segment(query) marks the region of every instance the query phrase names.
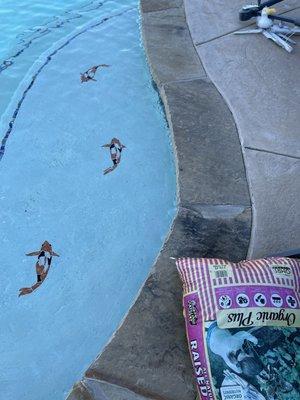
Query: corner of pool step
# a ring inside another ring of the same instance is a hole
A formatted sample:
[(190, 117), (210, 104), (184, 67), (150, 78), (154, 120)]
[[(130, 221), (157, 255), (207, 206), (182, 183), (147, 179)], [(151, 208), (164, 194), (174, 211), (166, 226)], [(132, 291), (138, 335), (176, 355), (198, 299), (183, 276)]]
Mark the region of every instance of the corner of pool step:
[(75, 383), (71, 391), (67, 397), (66, 400), (93, 400), (93, 398), (83, 382), (84, 381), (80, 381), (76, 383)]
[(66, 400), (156, 400), (150, 397), (145, 397), (130, 390), (131, 389), (126, 388), (113, 384), (99, 380), (86, 378), (79, 382), (74, 385), (72, 390), (68, 396)]

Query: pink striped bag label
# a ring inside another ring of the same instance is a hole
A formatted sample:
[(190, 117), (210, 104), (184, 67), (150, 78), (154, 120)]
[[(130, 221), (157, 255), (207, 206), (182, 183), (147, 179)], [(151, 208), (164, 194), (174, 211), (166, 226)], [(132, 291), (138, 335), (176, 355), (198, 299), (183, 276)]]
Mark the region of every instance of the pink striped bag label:
[(233, 263), (221, 259), (189, 258), (180, 258), (176, 263), (183, 285), (183, 305), (188, 343), (200, 399), (231, 400), (300, 400), (300, 355), (299, 351), (300, 345), (300, 261), (287, 258), (273, 258)]

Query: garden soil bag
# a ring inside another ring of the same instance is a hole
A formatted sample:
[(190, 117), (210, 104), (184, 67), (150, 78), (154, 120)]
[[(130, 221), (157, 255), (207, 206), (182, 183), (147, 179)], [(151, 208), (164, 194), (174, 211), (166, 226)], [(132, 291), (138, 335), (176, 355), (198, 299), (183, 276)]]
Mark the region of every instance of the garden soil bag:
[(193, 365), (200, 400), (300, 400), (300, 297), (299, 293), (300, 279), (300, 260), (285, 258), (273, 258), (233, 263), (218, 259), (192, 258), (180, 258), (176, 263), (183, 285), (183, 305), (189, 349)]

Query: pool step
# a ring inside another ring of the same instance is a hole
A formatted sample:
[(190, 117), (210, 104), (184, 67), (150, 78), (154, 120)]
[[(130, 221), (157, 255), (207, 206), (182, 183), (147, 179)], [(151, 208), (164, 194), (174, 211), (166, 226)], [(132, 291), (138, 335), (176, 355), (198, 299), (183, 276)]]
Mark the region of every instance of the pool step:
[(135, 393), (128, 389), (116, 385), (101, 381), (93, 379), (85, 379), (75, 384), (70, 394), (67, 398), (67, 400), (157, 400), (155, 399), (150, 399)]

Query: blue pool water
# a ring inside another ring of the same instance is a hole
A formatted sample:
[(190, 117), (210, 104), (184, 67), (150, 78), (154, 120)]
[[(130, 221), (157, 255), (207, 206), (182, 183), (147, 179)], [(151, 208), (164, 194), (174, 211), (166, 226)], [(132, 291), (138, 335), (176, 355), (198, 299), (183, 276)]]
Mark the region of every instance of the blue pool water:
[(110, 13), (113, 7), (117, 7), (119, 10), (123, 7), (124, 9), (137, 2), (123, 1), (116, 2), (105, 0), (50, 0), (1, 0), (0, 5), (0, 22), (1, 26), (0, 45), (0, 86), (1, 90), (0, 101), (0, 116), (6, 108), (8, 101), (24, 76), (24, 74), (42, 52), (46, 50), (54, 43), (71, 32), (76, 28), (84, 26), (91, 19), (103, 16)]
[[(13, 64), (0, 74), (2, 117), (0, 140), (9, 132), (0, 164), (0, 263), (1, 267), (0, 316), (0, 370), (1, 396), (7, 400), (49, 400), (64, 399), (73, 384), (101, 351), (132, 304), (156, 257), (168, 232), (175, 213), (176, 201), (175, 173), (170, 140), (158, 96), (153, 88), (140, 39), (138, 5), (136, 1), (106, 1), (102, 6), (70, 23), (70, 30), (65, 24), (40, 38), (13, 60)], [(75, 1), (62, 1), (22, 0), (22, 13), (12, 1), (4, 0), (0, 6), (0, 21), (6, 27), (2, 33), (10, 43), (0, 57), (4, 61), (18, 46), (16, 36), (47, 23), (55, 15), (66, 16), (65, 7), (71, 4), (79, 9), (83, 3)], [(48, 240), (60, 257), (54, 257), (48, 277), (34, 293), (18, 298), (19, 288), (33, 285), (36, 280), (35, 267), (36, 257), (26, 257), (25, 253), (38, 250), (44, 240)], [(110, 174), (103, 176), (103, 170), (111, 165), (108, 148), (101, 148), (113, 138), (118, 137), (127, 147), (123, 150), (121, 164)], [(111, 64), (109, 68), (98, 71), (95, 82), (80, 83), (80, 73), (99, 63)], [(15, 15), (20, 11), (23, 17), (12, 16), (11, 27), (6, 19), (14, 5)]]

